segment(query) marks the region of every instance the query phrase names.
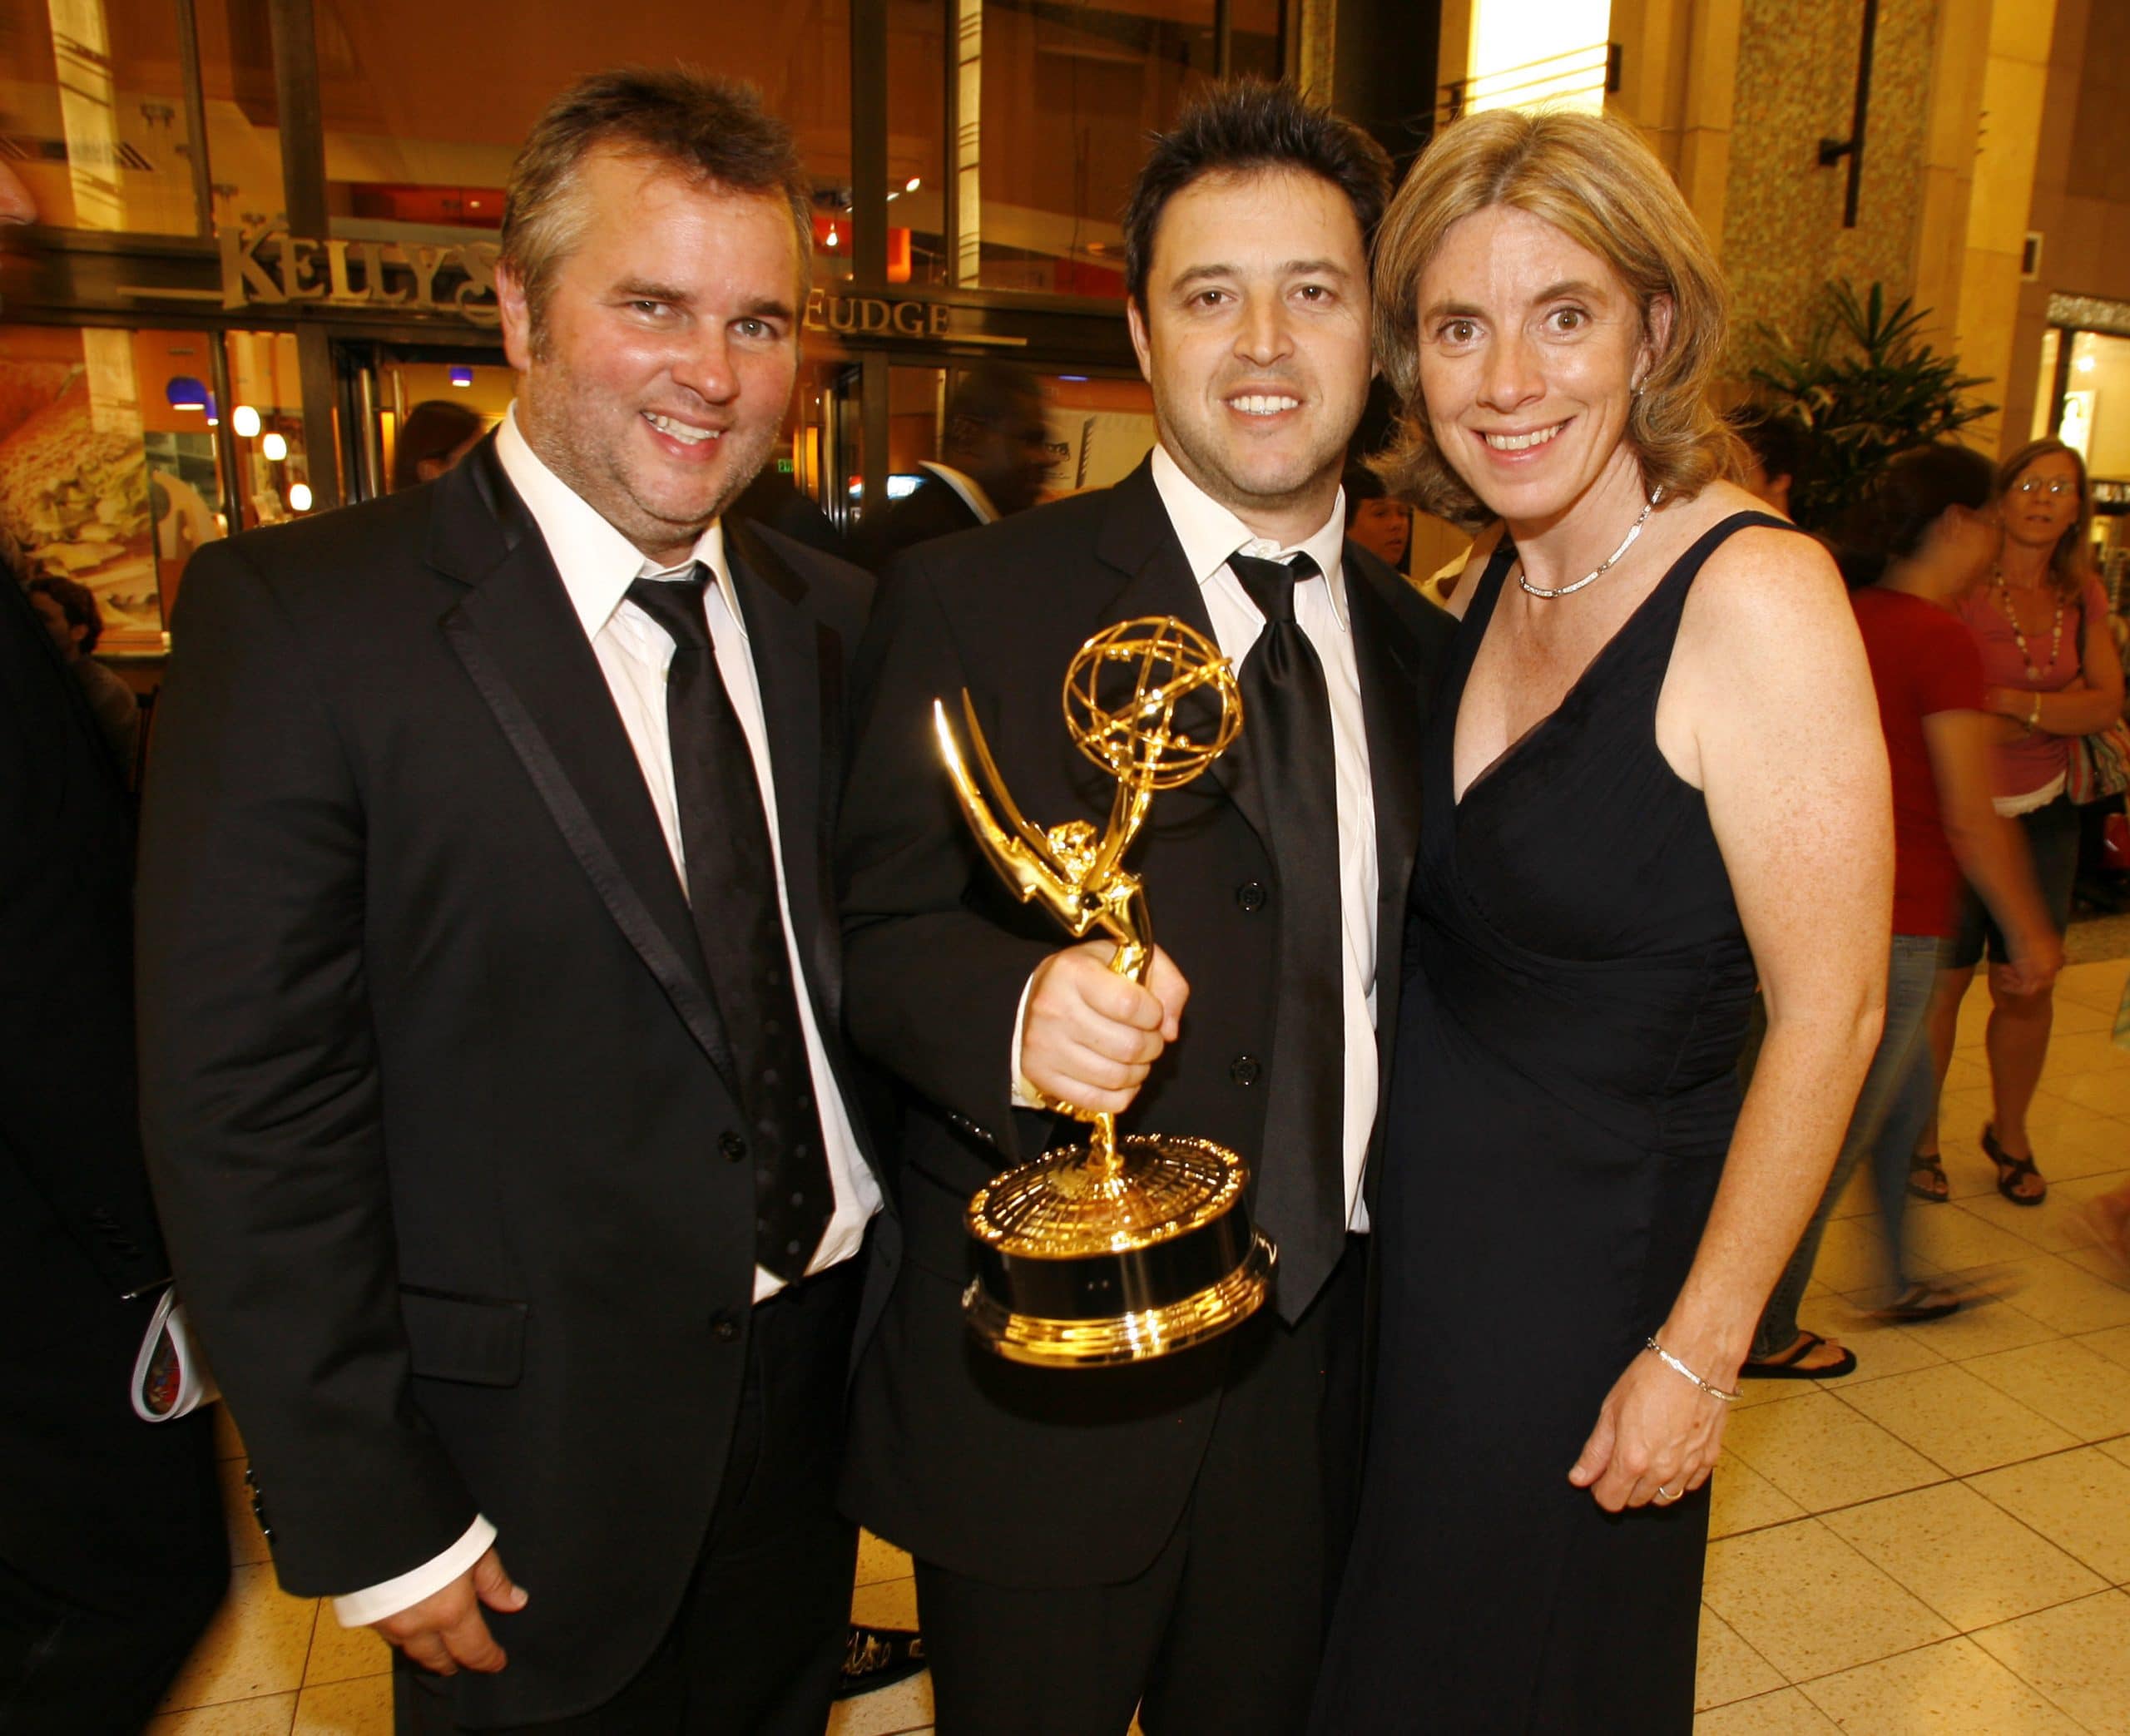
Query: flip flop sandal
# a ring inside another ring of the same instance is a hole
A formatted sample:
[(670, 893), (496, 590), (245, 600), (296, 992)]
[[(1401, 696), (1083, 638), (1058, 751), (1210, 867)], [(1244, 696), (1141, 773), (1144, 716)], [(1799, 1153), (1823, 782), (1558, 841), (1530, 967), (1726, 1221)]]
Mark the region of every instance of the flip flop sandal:
[(1844, 1348), (1839, 1361), (1819, 1366), (1801, 1366), (1802, 1360), (1826, 1342), (1822, 1336), (1804, 1330), (1799, 1344), (1783, 1362), (1746, 1361), (1740, 1372), (1744, 1377), (1768, 1379), (1817, 1380), (1837, 1378), (1852, 1372), (1859, 1365), (1855, 1352)]
[(1914, 1323), (1942, 1318), (1959, 1311), (1963, 1305), (1963, 1298), (1922, 1283), (1910, 1285), (1892, 1303), (1871, 1313), (1873, 1319), (1895, 1323)]
[(2029, 1176), (2041, 1180), (2033, 1157), (2015, 1158), (2006, 1153), (1996, 1140), (1992, 1125), (1985, 1122), (1981, 1130), (1980, 1141), (1984, 1153), (1998, 1167), (1997, 1190), (2017, 1206), (2038, 1207), (2046, 1199), (2046, 1182), (2042, 1194), (2027, 1194), (2014, 1191), (2018, 1183)]
[[(1939, 1153), (1915, 1154), (1911, 1158), (1907, 1189), (1910, 1195), (1931, 1203), (1948, 1203), (1949, 1186)], [(1919, 1177), (1931, 1177), (1935, 1185), (1919, 1185)]]

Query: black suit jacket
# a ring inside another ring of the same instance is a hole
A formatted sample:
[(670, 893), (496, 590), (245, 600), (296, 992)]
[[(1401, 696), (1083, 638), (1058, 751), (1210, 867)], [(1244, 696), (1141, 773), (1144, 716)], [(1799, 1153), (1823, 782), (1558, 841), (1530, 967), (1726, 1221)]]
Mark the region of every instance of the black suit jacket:
[[(607, 1698), (640, 1668), (676, 1608), (717, 1492), (742, 1379), (754, 1280), (754, 1181), (726, 1031), (706, 982), (687, 907), (628, 738), (546, 546), (488, 443), (433, 487), (203, 550), (187, 574), (146, 804), (140, 957), (145, 1125), (153, 1174), (183, 1288), (246, 1437), (282, 1583), (299, 1595), (349, 1592), (432, 1559), (483, 1512), (497, 1524), (503, 1560), (533, 1594), (523, 1614), (488, 1617), (512, 1661), (501, 1674), (455, 1678), (456, 1716), (475, 1725), (551, 1719)], [(790, 906), (820, 1026), (840, 1065), (843, 981), (827, 857), (841, 764), (847, 659), (869, 608), (869, 581), (854, 568), (736, 521), (726, 542), (767, 717)]]
[[(968, 1194), (999, 1170), (1084, 1133), (1079, 1124), (1010, 1108), (1011, 1030), (1029, 972), (1066, 940), (1044, 916), (1018, 903), (974, 851), (938, 759), (929, 707), (967, 689), (1009, 790), (1037, 825), (1106, 814), (1115, 784), (1071, 746), (1059, 714), (1060, 685), (1080, 645), (1102, 626), (1132, 617), (1174, 615), (1211, 636), (1211, 621), (1146, 466), (1112, 491), (1076, 497), (909, 553), (886, 586), (859, 663), (860, 726), (840, 843), (853, 1040), (908, 1087), (897, 1145), (908, 1260), (857, 1379), (846, 1498), (859, 1519), (924, 1558), (998, 1583), (1062, 1586), (1122, 1580), (1142, 1570), (1174, 1528), (1202, 1453), (1231, 1347), (1227, 1339), (1148, 1365), (1066, 1372), (1016, 1367), (971, 1345), (958, 1308), (971, 1259), (961, 1215)], [(1157, 796), (1129, 863), (1143, 878), (1156, 933), (1192, 984), (1183, 1036), (1159, 1062), (1122, 1125), (1211, 1137), (1256, 1161), (1265, 1100), (1239, 1059), (1271, 1056), (1280, 913), (1248, 731), (1193, 784)], [(1380, 862), (1377, 1011), (1381, 1045), (1394, 1029), (1404, 905), (1419, 826), (1418, 749), (1423, 708), (1450, 622), (1365, 552), (1348, 543), (1344, 569), (1369, 742)]]
[(895, 556), (918, 544), (980, 527), (980, 518), (951, 485), (928, 470), (915, 489), (889, 505), (877, 527), (869, 524), (860, 529), (855, 557), (872, 572), (883, 572)]

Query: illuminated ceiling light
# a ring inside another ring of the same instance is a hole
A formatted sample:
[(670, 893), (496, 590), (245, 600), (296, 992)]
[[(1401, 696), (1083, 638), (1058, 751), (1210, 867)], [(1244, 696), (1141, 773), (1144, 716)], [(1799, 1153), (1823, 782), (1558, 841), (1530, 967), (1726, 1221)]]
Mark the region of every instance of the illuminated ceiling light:
[(449, 383), (453, 388), (470, 388), (473, 383), (473, 370), (469, 365), (455, 365), (449, 369)]
[(248, 438), (257, 437), (260, 430), (261, 422), (258, 409), (248, 404), (239, 404), (232, 413), (231, 422), (234, 431), (239, 437)]
[(2074, 365), (2079, 372), (2092, 372), (2097, 368), (2097, 359), (2091, 354), (2077, 357)]
[(913, 176), (908, 180), (903, 190), (911, 193), (918, 190), (921, 185), (921, 177)]
[(291, 485), (287, 491), (288, 503), (293, 511), (301, 512), (310, 510), (313, 502), (312, 492), (307, 483), (299, 482)]
[(207, 408), (208, 394), (203, 382), (196, 377), (176, 374), (169, 379), (166, 389), (167, 401), (172, 408), (201, 410)]
[(832, 224), (828, 230), (825, 244), (826, 247), (833, 248), (838, 245), (839, 235), (837, 228)]
[(272, 462), (280, 462), (287, 458), (288, 445), (285, 436), (279, 431), (267, 433), (261, 443), (261, 449), (265, 457)]

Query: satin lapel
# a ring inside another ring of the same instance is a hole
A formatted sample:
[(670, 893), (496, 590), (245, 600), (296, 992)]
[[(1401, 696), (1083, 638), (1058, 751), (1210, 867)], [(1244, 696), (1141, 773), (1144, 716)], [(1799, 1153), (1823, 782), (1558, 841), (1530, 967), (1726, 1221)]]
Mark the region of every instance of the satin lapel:
[(708, 1057), (736, 1091), (736, 1067), (706, 984), (688, 907), (634, 753), (592, 648), (536, 527), (503, 478), (500, 466), (484, 448), (460, 467), (463, 471), (485, 457), (494, 472), (481, 481), (492, 516), (488, 552), (501, 557), (478, 574), (465, 570), (475, 530), (463, 513), (483, 509), (462, 490), (439, 492), (438, 517), (458, 509), (455, 522), (438, 524), (432, 557), (472, 586), (442, 624), (448, 640), (491, 710), (559, 830), (627, 941), (642, 958)]
[[(1097, 545), (1098, 556), (1127, 576), (1127, 582), (1104, 609), (1105, 623), (1147, 616), (1173, 616), (1217, 644), (1217, 639), (1201, 586), (1192, 575), (1151, 474), (1150, 462), (1145, 462), (1110, 492), (1110, 518)], [(1210, 772), (1261, 838), (1270, 840), (1266, 810), (1251, 754), (1247, 716), (1240, 736), (1211, 766)]]
[(806, 583), (750, 525), (729, 517), (726, 522), (727, 558), (746, 628), (769, 741), (781, 861), (790, 917), (825, 1030), (840, 1028), (841, 1011), (840, 953), (829, 934), (826, 913), (832, 907), (828, 833), (830, 815), (823, 794), (837, 787), (839, 768), (828, 761), (840, 740), (834, 720), (840, 713), (842, 668), (833, 633), (801, 605)]

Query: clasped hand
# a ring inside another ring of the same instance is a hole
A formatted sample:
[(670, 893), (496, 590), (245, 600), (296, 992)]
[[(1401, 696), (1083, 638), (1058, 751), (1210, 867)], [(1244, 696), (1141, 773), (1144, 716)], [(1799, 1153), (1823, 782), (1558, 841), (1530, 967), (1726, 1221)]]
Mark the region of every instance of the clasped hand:
[(1157, 947), (1151, 956), (1145, 987), (1107, 968), (1117, 947), (1109, 940), (1095, 940), (1063, 950), (1044, 959), (1032, 975), (1023, 1022), (1019, 1066), (1022, 1076), (1048, 1098), (1091, 1112), (1120, 1113), (1127, 1108), (1167, 1044), (1176, 1040), (1190, 988), (1172, 959)]
[(1634, 1358), (1606, 1397), (1595, 1425), (1568, 1476), (1572, 1485), (1589, 1490), (1600, 1506), (1612, 1512), (1656, 1501), (1661, 1506), (1706, 1483), (1718, 1459), (1726, 1407), (1661, 1363), (1647, 1349)]

